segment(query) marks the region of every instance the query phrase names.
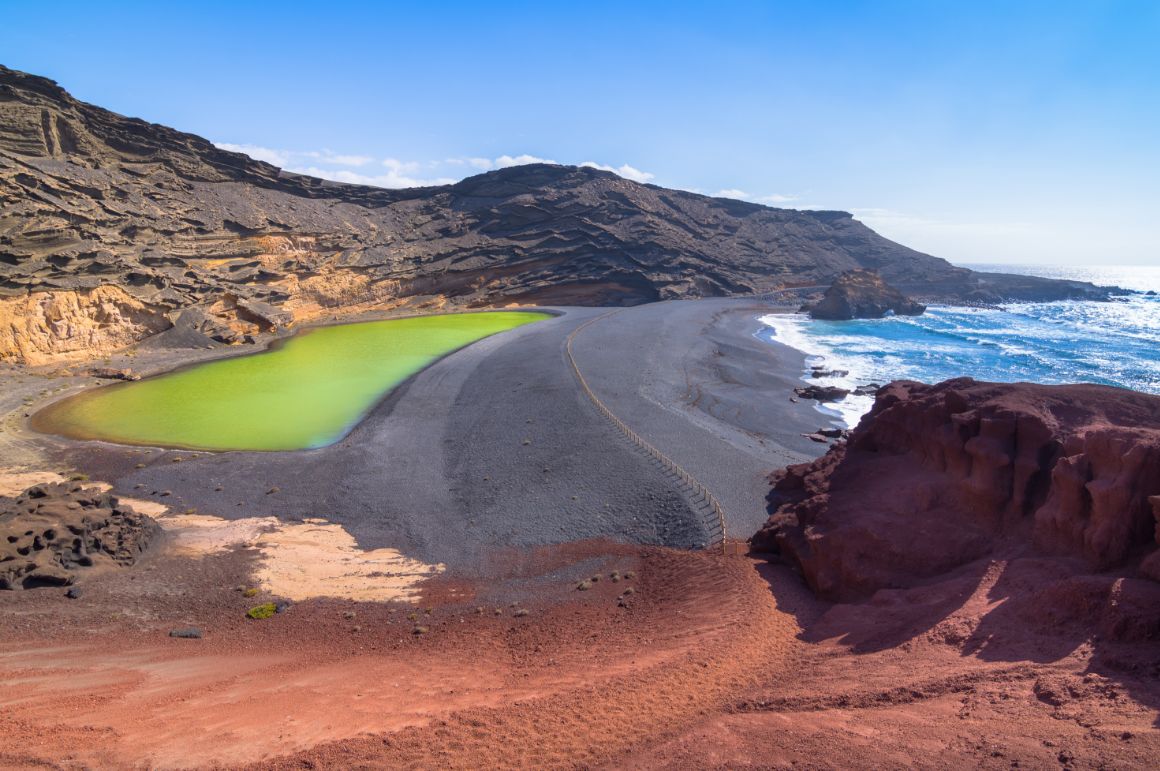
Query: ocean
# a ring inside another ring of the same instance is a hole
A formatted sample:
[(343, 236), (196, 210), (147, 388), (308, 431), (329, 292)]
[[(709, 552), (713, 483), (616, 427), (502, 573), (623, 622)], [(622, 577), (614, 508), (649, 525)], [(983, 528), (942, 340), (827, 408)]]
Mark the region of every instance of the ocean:
[[(1054, 384), (1079, 382), (1105, 384), (1160, 394), (1160, 297), (1128, 292), (1111, 302), (1072, 301), (1009, 304), (998, 310), (932, 305), (923, 316), (847, 321), (816, 321), (803, 314), (771, 314), (762, 318), (769, 331), (761, 334), (807, 353), (806, 382), (852, 388), (859, 385), (907, 378), (931, 383), (965, 375), (979, 380)], [(970, 264), (971, 269), (1080, 280), (1142, 292), (1160, 291), (1160, 266), (1109, 266), (1097, 268)], [(817, 407), (834, 425), (852, 427), (871, 406), (873, 396), (849, 396), (843, 401)], [(846, 375), (817, 379), (809, 378), (809, 366), (846, 371)]]

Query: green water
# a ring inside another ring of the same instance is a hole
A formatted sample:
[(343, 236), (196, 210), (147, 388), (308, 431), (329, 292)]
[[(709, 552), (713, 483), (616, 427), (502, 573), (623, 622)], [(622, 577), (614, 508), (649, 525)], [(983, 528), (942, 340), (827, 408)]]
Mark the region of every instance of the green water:
[(498, 312), (419, 317), (325, 327), (304, 331), (267, 352), (201, 364), (143, 381), (103, 387), (54, 404), (37, 416), (34, 425), (39, 430), (80, 438), (144, 445), (218, 450), (288, 450), (326, 446), (346, 435), (385, 393), (444, 354), (487, 336), (549, 317), (542, 313)]

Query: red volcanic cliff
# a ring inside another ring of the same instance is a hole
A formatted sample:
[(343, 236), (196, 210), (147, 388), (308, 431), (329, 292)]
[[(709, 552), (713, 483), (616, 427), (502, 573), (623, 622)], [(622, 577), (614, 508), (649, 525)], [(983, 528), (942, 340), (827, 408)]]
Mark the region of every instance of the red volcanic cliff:
[(798, 567), (817, 594), (835, 600), (860, 599), (882, 588), (911, 586), (1003, 548), (1024, 549), (1069, 558), (1093, 571), (1116, 567), (1160, 581), (1160, 553), (1156, 549), (1160, 516), (1160, 397), (1102, 386), (1052, 386), (980, 383), (964, 377), (931, 386), (913, 382), (895, 382), (879, 391), (875, 405), (846, 442), (814, 462), (789, 467), (773, 474), (769, 521), (753, 539), (754, 548), (778, 551)]

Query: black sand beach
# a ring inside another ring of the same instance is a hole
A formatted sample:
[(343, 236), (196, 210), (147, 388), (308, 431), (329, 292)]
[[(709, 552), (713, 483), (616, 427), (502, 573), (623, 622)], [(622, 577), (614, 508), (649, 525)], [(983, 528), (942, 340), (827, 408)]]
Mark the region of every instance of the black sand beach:
[[(692, 509), (679, 489), (601, 415), (580, 389), (564, 353), (568, 334), (609, 309), (561, 308), (561, 316), (486, 339), (442, 359), (395, 390), (345, 440), (324, 449), (282, 453), (155, 451), (53, 440), (62, 461), (113, 483), (118, 494), (158, 500), (175, 511), (191, 509), (228, 518), (272, 516), (291, 521), (316, 516), (343, 525), (364, 548), (393, 547), (422, 560), (468, 571), (495, 548), (536, 546), (598, 537), (685, 548), (706, 545), (704, 514)], [(574, 339), (574, 357), (601, 399), (634, 430), (690, 472), (722, 501), (730, 536), (745, 539), (762, 523), (769, 470), (818, 455), (824, 448), (801, 437), (824, 422), (809, 403), (791, 403), (788, 398), (803, 369), (799, 352), (756, 339), (758, 316), (772, 309), (749, 300), (703, 300), (658, 303), (619, 310), (587, 326)]]

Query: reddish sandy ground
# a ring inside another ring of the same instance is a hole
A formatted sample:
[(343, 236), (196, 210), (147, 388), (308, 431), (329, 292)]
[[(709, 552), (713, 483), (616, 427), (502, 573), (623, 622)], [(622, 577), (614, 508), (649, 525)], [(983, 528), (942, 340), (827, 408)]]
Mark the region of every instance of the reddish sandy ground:
[[(245, 598), (238, 590), (253, 566), (244, 552), (194, 559), (154, 553), (132, 569), (87, 578), (81, 599), (69, 600), (53, 588), (0, 595), (0, 765), (7, 767), (229, 767), (290, 768), (570, 767), (787, 768), (899, 767), (1148, 768), (1160, 758), (1155, 673), (1095, 671), (1085, 645), (998, 656), (994, 649), (968, 654), (946, 627), (983, 614), (989, 578), (985, 573), (948, 621), (904, 634), (897, 625), (879, 628), (871, 609), (818, 604), (789, 570), (750, 558), (589, 543), (496, 559), (492, 576), (469, 582), (444, 577), (429, 582), (419, 606), (312, 599), (264, 621), (245, 620), (243, 611), (267, 597)], [(167, 631), (193, 622), (205, 630), (203, 640), (171, 639)], [(601, 575), (589, 591), (576, 591), (578, 580)], [(611, 572), (636, 574), (613, 583)]]

